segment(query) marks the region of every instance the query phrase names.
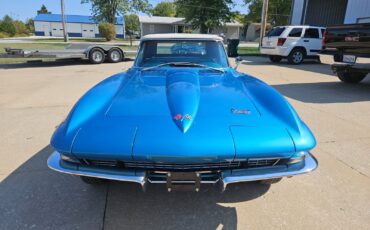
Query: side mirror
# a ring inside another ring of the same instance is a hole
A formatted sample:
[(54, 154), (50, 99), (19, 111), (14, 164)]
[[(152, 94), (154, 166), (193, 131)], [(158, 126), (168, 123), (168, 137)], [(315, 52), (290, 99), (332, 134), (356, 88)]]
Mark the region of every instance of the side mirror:
[(234, 69), (236, 70), (241, 62), (242, 62), (242, 58), (239, 56), (235, 58), (236, 67), (235, 65)]

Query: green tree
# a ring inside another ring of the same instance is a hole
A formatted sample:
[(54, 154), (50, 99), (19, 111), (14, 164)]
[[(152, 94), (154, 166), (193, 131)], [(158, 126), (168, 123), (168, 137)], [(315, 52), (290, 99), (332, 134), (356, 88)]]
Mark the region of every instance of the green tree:
[(233, 0), (175, 0), (176, 8), (180, 14), (185, 17), (186, 22), (191, 22), (193, 28), (199, 28), (201, 33), (207, 33), (211, 29), (220, 26), (224, 23), (231, 21), (232, 17), (231, 7), (233, 6)]
[[(268, 11), (268, 15), (267, 22), (271, 23), (272, 26), (285, 25), (289, 23), (292, 0), (269, 0)], [(247, 22), (248, 21), (255, 22), (260, 22), (261, 20), (262, 5), (263, 1), (261, 0), (244, 0), (244, 2), (248, 5), (249, 11), (249, 12), (246, 17)]]
[(27, 28), (30, 33), (34, 33), (35, 31), (34, 24), (34, 20), (31, 18), (27, 19), (26, 20), (26, 24), (25, 24)]
[(94, 18), (99, 22), (107, 22), (115, 25), (116, 20), (116, 16), (120, 15), (124, 15), (128, 12), (134, 12), (138, 11), (143, 12), (149, 12), (151, 6), (148, 2), (148, 0), (81, 0), (81, 3), (88, 3), (90, 2), (92, 6), (92, 10)]
[(10, 16), (6, 15), (5, 15), (1, 21), (0, 24), (0, 32), (2, 32), (8, 34), (9, 36), (13, 36), (15, 35), (17, 31), (16, 32), (16, 27), (15, 27), (13, 19)]
[(139, 31), (140, 25), (138, 16), (135, 14), (128, 14), (130, 15), (125, 15), (124, 19), (125, 23), (125, 28), (126, 34), (128, 34), (130, 38), (130, 46), (132, 46), (132, 36), (134, 33), (135, 32)]
[(243, 14), (238, 11), (234, 11), (236, 12), (233, 12), (232, 17), (233, 20), (242, 24), (243, 25), (241, 33), (243, 37), (244, 35), (245, 37), (247, 30), (247, 29), (250, 23), (246, 18), (246, 15)]
[(19, 35), (28, 36), (30, 32), (29, 31), (26, 26), (22, 21), (17, 20), (13, 22), (14, 25), (16, 29), (16, 34)]
[(47, 7), (43, 4), (40, 9), (40, 10), (37, 11), (37, 14), (50, 14), (52, 13), (48, 11)]
[(172, 2), (161, 2), (157, 4), (152, 11), (151, 10), (152, 15), (157, 16), (163, 16), (172, 17), (176, 16), (176, 5)]

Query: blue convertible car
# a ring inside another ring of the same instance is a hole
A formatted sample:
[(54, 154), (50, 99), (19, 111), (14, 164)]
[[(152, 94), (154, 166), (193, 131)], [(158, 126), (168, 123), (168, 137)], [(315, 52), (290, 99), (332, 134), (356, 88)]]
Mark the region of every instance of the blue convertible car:
[(184, 187), (199, 191), (201, 184), (219, 184), (223, 191), (229, 183), (260, 181), (267, 183), (277, 182), (283, 177), (288, 177), (313, 171), (317, 166), (317, 161), (309, 152), (316, 144), (314, 136), (287, 101), (274, 89), (260, 80), (231, 68), (220, 37), (212, 35), (174, 34), (161, 34), (142, 37), (135, 64), (126, 72), (117, 74), (106, 79), (87, 92), (76, 104), (66, 119), (56, 130), (51, 140), (51, 144), (56, 150), (48, 160), (48, 167), (60, 172), (80, 176), (87, 183), (101, 182), (105, 180), (113, 180), (140, 183), (144, 189), (148, 183), (165, 183), (169, 192)]

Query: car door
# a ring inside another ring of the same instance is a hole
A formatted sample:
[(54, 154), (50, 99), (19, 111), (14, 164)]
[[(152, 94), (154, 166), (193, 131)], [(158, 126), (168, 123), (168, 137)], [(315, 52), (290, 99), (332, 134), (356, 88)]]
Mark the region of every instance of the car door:
[(322, 47), (322, 42), (320, 36), (319, 29), (317, 28), (306, 28), (304, 33), (303, 40), (303, 44), (306, 48), (307, 52), (307, 55), (317, 55), (320, 51)]
[(287, 36), (287, 38), (285, 44), (286, 47), (289, 47), (290, 50), (297, 46), (300, 46), (299, 41), (300, 43), (301, 39), (303, 28), (297, 27), (293, 27), (289, 32)]

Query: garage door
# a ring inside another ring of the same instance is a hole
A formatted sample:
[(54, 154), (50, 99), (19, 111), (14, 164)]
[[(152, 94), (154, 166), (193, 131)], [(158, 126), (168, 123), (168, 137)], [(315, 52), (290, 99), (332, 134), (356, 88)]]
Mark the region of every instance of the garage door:
[(347, 3), (348, 0), (306, 0), (308, 2), (305, 20), (304, 19), (304, 24), (309, 25), (325, 26), (329, 25), (338, 24), (343, 24), (346, 11)]
[(94, 28), (95, 28), (93, 24), (82, 24), (82, 37), (93, 38), (95, 37), (95, 33)]
[(61, 23), (51, 23), (51, 32), (52, 36), (59, 37), (63, 37), (63, 28)]

